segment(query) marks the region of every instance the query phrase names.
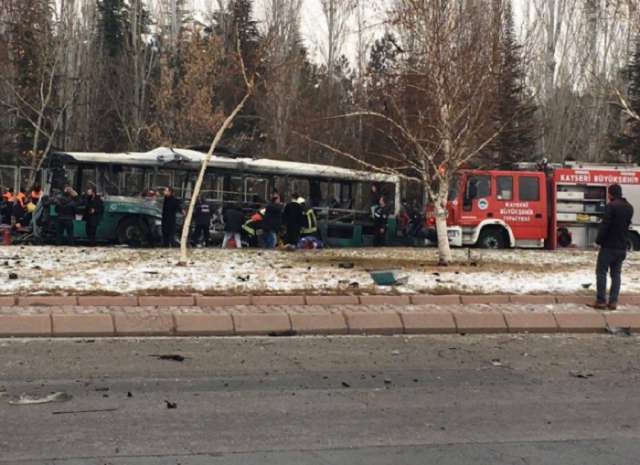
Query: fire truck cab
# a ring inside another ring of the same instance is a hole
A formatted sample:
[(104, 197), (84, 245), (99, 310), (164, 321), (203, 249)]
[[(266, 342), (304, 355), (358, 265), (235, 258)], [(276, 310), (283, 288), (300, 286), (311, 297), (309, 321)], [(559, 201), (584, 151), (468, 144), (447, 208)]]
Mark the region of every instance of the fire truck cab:
[[(507, 248), (511, 247), (546, 248), (570, 247), (585, 248), (593, 246), (607, 202), (607, 186), (617, 182), (622, 186), (623, 194), (634, 207), (635, 213), (628, 235), (629, 249), (640, 250), (640, 168), (634, 165), (598, 165), (575, 162), (568, 162), (561, 165), (539, 165), (528, 163), (519, 164), (516, 170), (462, 170), (453, 178), (447, 204), (447, 228), (451, 246), (478, 246), (482, 248)], [(436, 241), (434, 212), (431, 204), (427, 209), (428, 237)]]
[[(532, 247), (543, 247), (547, 238), (548, 226), (546, 181), (544, 173), (535, 171), (463, 170), (455, 177), (450, 190), (447, 209), (447, 222), (449, 238), (452, 246), (462, 246), (477, 245), (483, 248)], [(429, 223), (434, 224), (432, 213)]]

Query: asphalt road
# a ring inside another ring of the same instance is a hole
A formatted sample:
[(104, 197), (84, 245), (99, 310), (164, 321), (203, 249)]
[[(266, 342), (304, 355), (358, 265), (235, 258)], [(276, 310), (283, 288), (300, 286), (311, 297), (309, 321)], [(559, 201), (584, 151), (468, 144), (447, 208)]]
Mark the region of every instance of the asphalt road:
[[(70, 340), (0, 340), (0, 384), (6, 392), (0, 398), (0, 465), (219, 465), (223, 464), (298, 465), (378, 464), (571, 465), (576, 464), (637, 465), (640, 459), (640, 338), (616, 336), (456, 336), (427, 337), (380, 337), (100, 340), (81, 342)], [(9, 405), (20, 394), (44, 395), (55, 390), (73, 395), (69, 401), (37, 405)], [(187, 358), (183, 362), (156, 359), (159, 354), (179, 354)]]

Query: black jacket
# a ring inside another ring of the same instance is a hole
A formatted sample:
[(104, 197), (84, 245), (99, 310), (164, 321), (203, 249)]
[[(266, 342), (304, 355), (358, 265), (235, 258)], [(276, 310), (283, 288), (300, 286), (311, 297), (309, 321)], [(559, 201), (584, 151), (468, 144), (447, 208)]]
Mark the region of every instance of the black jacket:
[(386, 227), (387, 222), (389, 215), (387, 208), (381, 206), (377, 206), (374, 210), (373, 215), (374, 223), (377, 228), (382, 228)]
[(90, 197), (86, 197), (85, 202), (85, 212), (84, 217), (85, 221), (88, 220), (98, 220), (102, 217), (104, 210), (102, 199), (97, 195)]
[(73, 220), (75, 216), (76, 208), (76, 200), (69, 195), (65, 193), (58, 197), (56, 201), (56, 205), (55, 210), (57, 215), (60, 220)]
[(227, 207), (223, 212), (224, 227), (224, 231), (230, 233), (240, 233), (242, 229), (242, 225), (244, 224), (244, 214), (238, 209), (234, 207)]
[(285, 207), (283, 213), (283, 221), (288, 228), (295, 229), (299, 229), (303, 226), (305, 218), (304, 217), (304, 212), (303, 208), (301, 204), (297, 202), (289, 202)]
[(194, 216), (195, 224), (199, 226), (209, 226), (211, 222), (212, 214), (210, 205), (204, 202), (198, 202), (194, 209)]
[(267, 232), (278, 232), (282, 224), (282, 208), (280, 204), (274, 203), (272, 202), (267, 205), (262, 225), (263, 230)]
[(181, 202), (177, 198), (173, 196), (169, 196), (164, 198), (162, 214), (162, 223), (167, 224), (173, 223), (172, 224), (176, 223), (176, 219), (177, 213), (181, 211), (182, 207)]
[(602, 248), (627, 250), (627, 234), (633, 215), (633, 207), (623, 198), (612, 200), (607, 204), (602, 222), (600, 225), (596, 241)]

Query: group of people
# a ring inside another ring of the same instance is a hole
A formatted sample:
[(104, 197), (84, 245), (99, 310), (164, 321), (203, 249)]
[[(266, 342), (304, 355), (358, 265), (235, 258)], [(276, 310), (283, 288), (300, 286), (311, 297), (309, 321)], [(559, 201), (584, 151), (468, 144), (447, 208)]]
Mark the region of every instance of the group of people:
[(84, 195), (79, 195), (71, 186), (65, 186), (62, 192), (53, 199), (56, 216), (55, 222), (56, 228), (56, 244), (59, 245), (66, 243), (73, 246), (75, 240), (74, 225), (74, 220), (80, 214), (85, 224), (85, 231), (87, 239), (90, 244), (96, 244), (97, 229), (104, 212), (103, 201), (93, 188), (88, 188)]
[[(243, 243), (264, 248), (274, 248), (281, 243), (286, 246), (304, 248), (316, 248), (322, 246), (318, 232), (317, 220), (313, 209), (302, 196), (294, 193), (288, 203), (283, 204), (279, 193), (274, 192), (269, 202), (265, 202), (247, 216), (241, 208), (234, 204), (227, 204), (220, 210), (224, 229), (223, 248), (233, 247), (241, 248)], [(162, 215), (162, 228), (163, 246), (168, 247), (175, 245), (175, 238), (177, 231), (177, 215), (187, 213), (182, 203), (174, 194), (172, 188), (165, 188)], [(191, 245), (208, 244), (210, 240), (209, 230), (214, 214), (210, 205), (200, 197), (195, 204), (192, 221), (193, 227), (190, 238)]]
[(19, 230), (30, 224), (31, 218), (42, 195), (42, 190), (40, 186), (36, 185), (28, 194), (25, 189), (21, 189), (16, 193), (13, 188), (5, 188), (2, 195), (2, 201), (0, 205), (0, 211), (1, 221), (3, 226)]

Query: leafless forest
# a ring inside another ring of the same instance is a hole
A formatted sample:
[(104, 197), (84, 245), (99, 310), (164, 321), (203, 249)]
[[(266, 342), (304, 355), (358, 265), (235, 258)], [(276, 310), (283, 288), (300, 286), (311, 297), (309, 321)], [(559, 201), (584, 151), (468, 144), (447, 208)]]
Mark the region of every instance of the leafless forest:
[[(512, 0), (318, 0), (210, 0), (201, 4), (179, 0), (0, 0), (0, 150), (3, 162), (36, 166), (53, 149), (88, 151), (143, 151), (157, 146), (204, 147), (246, 93), (241, 63), (255, 80), (254, 92), (223, 137), (221, 147), (254, 156), (334, 164), (395, 172), (424, 181), (447, 177), (461, 165), (503, 166), (515, 161), (539, 160), (638, 161), (637, 115), (640, 104), (639, 19), (638, 0)], [(317, 2), (315, 44), (305, 40), (301, 17), (305, 2)]]

